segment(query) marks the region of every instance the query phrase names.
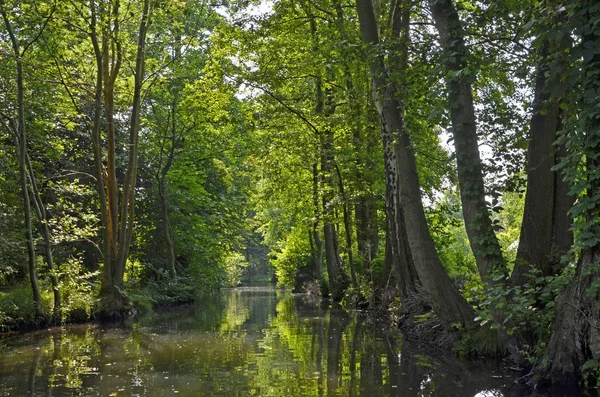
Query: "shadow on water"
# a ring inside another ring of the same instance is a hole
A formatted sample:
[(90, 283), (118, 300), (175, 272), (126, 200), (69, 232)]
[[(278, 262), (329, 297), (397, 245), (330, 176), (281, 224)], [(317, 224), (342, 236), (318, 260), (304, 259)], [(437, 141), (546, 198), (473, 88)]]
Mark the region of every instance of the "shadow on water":
[(512, 383), (513, 374), (506, 374), (494, 363), (464, 363), (447, 356), (434, 356), (404, 342), (401, 335), (371, 323), (360, 314), (321, 307), (305, 297), (265, 288), (244, 288), (224, 291), (202, 297), (193, 305), (153, 313), (124, 328), (103, 328), (93, 325), (70, 326), (25, 334), (4, 342), (0, 349), (0, 396), (246, 396), (420, 396), (516, 397), (534, 395), (528, 390), (519, 390)]

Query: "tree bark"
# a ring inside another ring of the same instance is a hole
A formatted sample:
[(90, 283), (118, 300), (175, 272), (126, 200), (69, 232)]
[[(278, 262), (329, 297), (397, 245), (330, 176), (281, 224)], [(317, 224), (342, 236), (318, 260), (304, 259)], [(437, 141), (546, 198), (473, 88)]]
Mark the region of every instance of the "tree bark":
[[(357, 5), (362, 39), (369, 49), (371, 78), (372, 78), (374, 101), (381, 117), (382, 135), (391, 139), (393, 150), (389, 155), (394, 156), (397, 163), (400, 188), (400, 202), (405, 220), (409, 246), (417, 273), (436, 313), (446, 328), (450, 329), (457, 323), (470, 328), (473, 323), (474, 311), (451, 282), (441, 263), (428, 229), (421, 197), (420, 186), (412, 144), (404, 123), (404, 109), (396, 99), (398, 92), (395, 83), (388, 78), (389, 73), (381, 55), (374, 49), (379, 43), (379, 35), (372, 2), (368, 0), (356, 0)], [(388, 179), (388, 183), (396, 182)]]
[(460, 20), (451, 0), (429, 0), (430, 7), (440, 38), (440, 43), (444, 52), (442, 58), (445, 65), (448, 77), (446, 78), (448, 98), (457, 163), (457, 168), (463, 213), (467, 233), (482, 281), (490, 282), (494, 275), (505, 275), (506, 269), (499, 242), (495, 234), (485, 198), (485, 190), (482, 167), (478, 145), (476, 121), (470, 79), (475, 75), (469, 68), (467, 59), (469, 55), (464, 40), (464, 34)]
[(561, 257), (568, 252), (573, 243), (573, 236), (569, 229), (571, 225), (568, 213), (574, 201), (568, 194), (568, 187), (559, 172), (553, 171), (552, 167), (560, 162), (561, 151), (553, 145), (557, 138), (560, 125), (560, 116), (559, 101), (550, 97), (549, 90), (552, 82), (547, 79), (549, 45), (546, 41), (543, 45), (540, 63), (537, 74), (533, 106), (533, 113), (530, 125), (530, 140), (528, 148), (527, 185), (524, 213), (515, 265), (511, 278), (512, 285), (524, 285), (528, 280), (527, 274), (533, 268), (540, 270), (542, 276), (550, 276), (558, 273), (562, 268)]

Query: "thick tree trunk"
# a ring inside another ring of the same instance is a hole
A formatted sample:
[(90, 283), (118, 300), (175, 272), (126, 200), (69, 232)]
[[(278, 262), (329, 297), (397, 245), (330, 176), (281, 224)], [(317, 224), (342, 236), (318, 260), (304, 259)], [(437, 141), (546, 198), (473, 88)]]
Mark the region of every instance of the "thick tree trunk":
[(570, 126), (576, 130), (566, 130), (568, 140), (565, 149), (571, 157), (567, 174), (575, 180), (572, 189), (574, 194), (578, 196), (577, 210), (582, 212), (585, 217), (579, 226), (579, 245), (582, 249), (575, 275), (566, 291), (556, 301), (556, 315), (551, 330), (551, 335), (543, 358), (534, 370), (536, 383), (548, 383), (575, 387), (584, 379), (584, 364), (592, 364), (588, 374), (592, 383), (588, 387), (593, 388), (598, 382), (597, 364), (600, 359), (600, 316), (598, 280), (600, 276), (600, 226), (598, 222), (600, 215), (600, 159), (597, 155), (600, 138), (600, 121), (597, 116), (597, 111), (600, 105), (600, 98), (594, 94), (600, 91), (600, 81), (597, 76), (600, 63), (600, 54), (597, 50), (589, 56), (588, 48), (596, 48), (600, 36), (594, 28), (597, 24), (597, 12), (591, 10), (597, 7), (597, 1), (585, 0), (573, 7), (573, 15), (577, 15), (576, 21), (581, 37), (581, 43), (572, 50), (575, 58), (581, 61), (576, 70), (569, 71), (577, 74), (581, 82), (572, 98), (579, 105), (576, 124)]
[(475, 114), (472, 93), (471, 80), (474, 74), (468, 68), (468, 51), (465, 45), (463, 32), (460, 20), (451, 0), (430, 0), (429, 4), (440, 38), (440, 42), (444, 53), (442, 57), (447, 73), (447, 82), (448, 100), (452, 125), (463, 214), (468, 237), (481, 277), (484, 281), (489, 281), (494, 274), (503, 275), (507, 272), (505, 263), (498, 240), (495, 234), (485, 198), (485, 189), (477, 136)]
[(419, 294), (421, 283), (414, 265), (412, 254), (408, 242), (402, 207), (401, 202), (399, 180), (398, 174), (397, 159), (394, 146), (394, 139), (390, 130), (383, 128), (382, 133), (384, 161), (385, 174), (386, 178), (386, 224), (387, 228), (386, 249), (386, 254), (389, 254), (396, 278), (396, 282), (398, 287), (401, 298), (406, 301), (411, 298)]
[(41, 298), (36, 271), (36, 256), (33, 237), (33, 233), (31, 215), (31, 205), (27, 181), (27, 171), (26, 167), (27, 157), (27, 131), (25, 121), (24, 84), (21, 50), (6, 11), (4, 1), (0, 0), (0, 9), (11, 43), (16, 64), (17, 84), (17, 107), (18, 117), (15, 141), (17, 147), (21, 192), (23, 201), (28, 259), (28, 270), (32, 291), (35, 315), (37, 320), (43, 319), (44, 315), (41, 303)]
[(583, 378), (582, 366), (590, 360), (600, 360), (600, 311), (597, 304), (599, 297), (597, 292), (590, 296), (590, 288), (600, 275), (598, 268), (600, 261), (600, 252), (592, 250), (587, 250), (580, 259), (576, 275), (565, 292), (556, 301), (556, 316), (551, 329), (551, 336), (546, 349), (544, 357), (534, 371), (535, 376), (533, 382), (539, 384), (551, 384), (576, 388)]
[(421, 195), (415, 159), (411, 141), (405, 127), (403, 118), (404, 110), (396, 99), (398, 93), (395, 84), (387, 78), (389, 74), (381, 55), (371, 47), (379, 44), (378, 30), (371, 0), (356, 0), (363, 42), (370, 46), (370, 68), (373, 85), (374, 100), (381, 117), (383, 134), (393, 137), (393, 153), (397, 162), (400, 187), (400, 201), (405, 220), (409, 246), (418, 275), (436, 313), (447, 329), (452, 329), (454, 323), (458, 323), (468, 327), (472, 326), (475, 314), (471, 306), (467, 303), (453, 284), (442, 266), (427, 226)]
[(562, 179), (560, 173), (551, 169), (560, 162), (560, 151), (553, 146), (560, 127), (560, 112), (558, 100), (551, 98), (549, 91), (551, 83), (546, 77), (548, 69), (548, 42), (543, 45), (536, 83), (532, 118), (530, 124), (530, 140), (528, 150), (527, 179), (527, 188), (524, 211), (517, 256), (511, 279), (513, 285), (522, 285), (528, 281), (527, 274), (532, 268), (540, 270), (543, 277), (556, 274), (562, 269), (561, 256), (567, 253), (573, 243), (573, 236), (569, 229), (571, 225), (568, 213), (574, 201), (568, 194), (568, 186)]

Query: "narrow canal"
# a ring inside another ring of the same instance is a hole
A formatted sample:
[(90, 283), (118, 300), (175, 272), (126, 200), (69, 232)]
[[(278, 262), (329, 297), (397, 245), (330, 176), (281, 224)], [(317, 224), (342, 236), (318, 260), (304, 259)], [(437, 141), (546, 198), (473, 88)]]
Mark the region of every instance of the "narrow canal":
[(13, 337), (0, 342), (0, 396), (332, 396), (433, 396), (504, 397), (521, 395), (512, 384), (514, 374), (505, 374), (491, 364), (460, 362), (451, 357), (432, 356), (403, 341), (400, 334), (373, 324), (361, 314), (326, 308), (302, 296), (265, 288), (242, 288), (222, 291), (199, 300), (193, 305), (160, 311), (137, 319), (125, 328), (102, 328), (97, 325), (79, 325), (54, 328)]

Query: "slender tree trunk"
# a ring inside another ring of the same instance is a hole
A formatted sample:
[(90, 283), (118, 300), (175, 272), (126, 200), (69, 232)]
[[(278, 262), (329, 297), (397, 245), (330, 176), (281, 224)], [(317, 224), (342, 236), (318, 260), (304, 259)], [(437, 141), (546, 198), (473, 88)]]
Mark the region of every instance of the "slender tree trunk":
[(440, 42), (444, 52), (443, 59), (447, 73), (447, 81), (448, 100), (452, 125), (463, 214), (468, 237), (481, 276), (484, 281), (490, 281), (492, 274), (505, 275), (506, 271), (505, 263), (498, 240), (495, 234), (485, 198), (485, 189), (477, 136), (475, 114), (472, 93), (471, 80), (474, 76), (468, 67), (468, 51), (465, 45), (463, 32), (460, 20), (451, 0), (430, 0), (429, 4), (440, 38)]
[[(170, 130), (171, 134), (170, 141), (170, 148), (167, 156), (167, 160), (165, 164), (157, 175), (158, 185), (158, 193), (161, 210), (161, 216), (163, 231), (163, 235), (167, 246), (169, 271), (171, 279), (177, 282), (177, 272), (175, 266), (176, 260), (172, 233), (168, 211), (168, 204), (166, 192), (166, 177), (172, 165), (174, 158), (176, 146), (176, 100), (174, 99), (171, 107), (170, 124)], [(161, 148), (161, 164), (162, 162), (162, 157), (165, 137), (163, 137), (163, 145)]]
[(409, 246), (418, 275), (435, 311), (447, 329), (452, 329), (454, 323), (462, 324), (468, 327), (472, 326), (474, 315), (472, 307), (467, 303), (453, 284), (441, 264), (428, 228), (423, 207), (415, 159), (411, 141), (405, 127), (403, 118), (404, 112), (402, 107), (396, 99), (398, 94), (396, 85), (387, 78), (389, 74), (381, 55), (374, 49), (379, 43), (378, 28), (371, 0), (356, 0), (363, 42), (370, 46), (370, 64), (374, 101), (381, 117), (383, 135), (393, 137), (393, 154), (396, 158), (400, 188), (400, 201), (405, 220)]
[(51, 235), (48, 225), (48, 219), (47, 212), (38, 188), (33, 168), (27, 156), (26, 160), (29, 178), (31, 188), (34, 199), (34, 205), (39, 221), (40, 233), (42, 234), (44, 241), (44, 258), (49, 271), (49, 277), (52, 285), (54, 302), (53, 313), (53, 317), (55, 321), (60, 320), (60, 313), (62, 304), (58, 277), (53, 261)]
[(338, 178), (338, 182), (343, 203), (343, 216), (345, 236), (347, 249), (349, 266), (351, 273), (351, 278), (352, 284), (355, 288), (357, 285), (357, 281), (355, 268), (353, 259), (352, 242), (352, 223), (350, 217), (350, 212), (348, 208), (348, 198), (346, 194), (343, 181), (341, 172), (337, 164), (335, 164), (335, 167)]
[(322, 277), (323, 249), (323, 244), (318, 230), (319, 218), (319, 208), (318, 175), (318, 167), (317, 163), (313, 163), (313, 204), (315, 213), (312, 228), (312, 237), (314, 241), (315, 250), (315, 254), (313, 258), (314, 262), (314, 278), (320, 281)]
[(14, 140), (17, 146), (21, 192), (23, 201), (28, 258), (28, 270), (32, 291), (35, 314), (37, 320), (43, 319), (44, 315), (41, 303), (41, 298), (36, 271), (36, 256), (33, 238), (33, 233), (31, 215), (31, 205), (27, 181), (27, 171), (26, 167), (27, 157), (27, 131), (25, 121), (24, 86), (24, 82), (22, 62), (22, 54), (15, 34), (5, 9), (4, 0), (0, 0), (0, 9), (10, 40), (15, 58), (17, 79), (17, 105), (18, 119), (17, 126), (18, 130)]
[(323, 193), (322, 197), (324, 213), (324, 223), (323, 230), (325, 254), (325, 262), (327, 267), (329, 287), (333, 300), (341, 300), (345, 282), (346, 276), (342, 269), (337, 240), (337, 233), (333, 219), (332, 213), (333, 191), (334, 187), (332, 174), (333, 154), (333, 132), (327, 129), (322, 135), (321, 146), (322, 150), (321, 157), (321, 177), (323, 188)]
[(530, 140), (528, 149), (527, 188), (523, 218), (515, 265), (511, 278), (513, 285), (522, 285), (528, 281), (527, 274), (531, 268), (540, 269), (542, 277), (556, 274), (562, 269), (561, 256), (567, 253), (573, 243), (573, 236), (569, 230), (571, 225), (568, 213), (574, 201), (568, 194), (568, 187), (559, 173), (551, 168), (560, 162), (560, 151), (554, 147), (560, 125), (560, 116), (559, 101), (551, 98), (549, 91), (551, 82), (546, 78), (549, 47), (548, 42), (544, 42), (536, 82), (532, 118), (530, 124)]

